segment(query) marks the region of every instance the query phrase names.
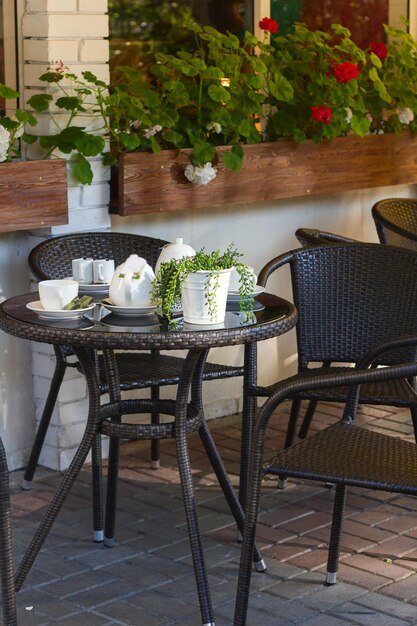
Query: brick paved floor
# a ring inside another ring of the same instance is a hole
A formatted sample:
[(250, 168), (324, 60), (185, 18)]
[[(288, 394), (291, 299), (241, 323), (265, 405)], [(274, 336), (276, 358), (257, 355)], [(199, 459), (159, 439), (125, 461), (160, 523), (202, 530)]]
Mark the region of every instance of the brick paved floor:
[[(67, 625), (72, 626), (132, 625), (137, 626), (199, 626), (200, 620), (181, 497), (173, 442), (162, 442), (162, 465), (159, 471), (149, 470), (149, 446), (142, 441), (123, 445), (116, 543), (111, 549), (91, 541), (90, 475), (87, 468), (82, 472), (24, 586), (17, 596), (19, 624), (25, 626)], [(291, 480), (285, 490), (277, 491), (275, 481), (266, 479), (263, 489), (258, 538), (268, 565), (267, 573), (253, 575), (248, 626), (287, 626), (298, 624), (313, 626), (365, 625), (402, 626), (417, 623), (417, 498), (352, 489), (348, 497), (338, 584), (332, 587), (323, 585), (333, 492), (323, 485)], [(230, 626), (232, 622), (239, 554), (235, 528), (197, 436), (191, 435), (190, 442), (195, 484), (217, 626)], [(23, 552), (52, 492), (59, 482), (59, 474), (41, 470), (30, 493), (19, 489), (21, 472), (11, 473), (13, 527), (16, 558)], [(239, 439), (239, 415), (210, 422), (213, 434), (232, 477), (237, 482)], [(357, 418), (371, 428), (413, 439), (409, 412), (368, 407)], [(282, 412), (273, 419), (267, 442), (268, 453), (282, 446), (285, 417)], [(314, 428), (321, 428), (341, 416), (338, 405), (323, 404), (314, 422)]]

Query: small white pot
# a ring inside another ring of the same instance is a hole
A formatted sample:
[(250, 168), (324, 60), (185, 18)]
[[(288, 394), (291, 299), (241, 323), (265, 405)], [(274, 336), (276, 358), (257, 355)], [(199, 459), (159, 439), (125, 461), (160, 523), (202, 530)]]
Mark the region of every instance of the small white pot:
[[(183, 311), (183, 318), (186, 323), (203, 325), (216, 324), (220, 324), (224, 322), (226, 308), (227, 296), (231, 272), (231, 268), (218, 271), (209, 271), (199, 270), (195, 272), (191, 272), (184, 281), (181, 294)], [(211, 316), (210, 310), (206, 296), (207, 288), (210, 293), (210, 298), (213, 298), (213, 306), (214, 310)]]

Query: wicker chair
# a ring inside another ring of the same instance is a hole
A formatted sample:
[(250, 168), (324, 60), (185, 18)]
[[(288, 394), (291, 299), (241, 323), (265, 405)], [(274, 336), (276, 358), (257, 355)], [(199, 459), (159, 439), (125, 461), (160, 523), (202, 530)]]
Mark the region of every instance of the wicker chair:
[[(300, 228), (296, 230), (295, 235), (297, 239), (303, 246), (316, 245), (322, 245), (334, 243), (360, 243), (353, 239), (334, 233), (317, 229), (305, 228)], [(300, 438), (305, 438), (307, 435), (318, 404), (318, 400), (310, 400), (298, 433)]]
[[(357, 389), (353, 388), (349, 396), (343, 419), (312, 436), (281, 452), (262, 467), (264, 450), (264, 436), (271, 415), (283, 400), (301, 394), (305, 389), (323, 391), (330, 386), (334, 388), (361, 383), (371, 386), (380, 385), (389, 386), (397, 381), (410, 379), (417, 374), (417, 364), (397, 365), (381, 368), (362, 369), (376, 357), (376, 351), (356, 369), (337, 374), (323, 374), (306, 377), (302, 375), (283, 381), (263, 406), (254, 423), (251, 451), (248, 462), (249, 486), (235, 612), (234, 626), (245, 626), (250, 586), (251, 564), (260, 498), (262, 473), (292, 477), (336, 484), (332, 526), (330, 534), (327, 567), (326, 584), (334, 584), (336, 580), (346, 492), (348, 486), (417, 495), (417, 444), (393, 436), (381, 434), (355, 425), (354, 420), (357, 402)], [(391, 347), (404, 345), (403, 341), (392, 341)], [(414, 349), (417, 344), (417, 336), (412, 337)]]
[[(338, 371), (346, 371), (346, 363), (354, 364), (374, 345), (391, 337), (417, 332), (417, 318), (415, 314), (417, 303), (417, 285), (414, 279), (417, 269), (417, 254), (410, 250), (376, 244), (337, 243), (333, 244), (302, 248), (289, 252), (270, 261), (260, 272), (258, 284), (265, 285), (269, 276), (280, 267), (290, 265), (294, 302), (298, 312), (297, 335), (298, 359), (298, 375), (308, 375)], [(389, 384), (364, 385), (361, 390), (360, 404), (385, 405), (409, 408), (417, 441), (417, 405), (414, 393), (410, 393), (409, 381), (398, 380)], [(317, 401), (345, 402), (346, 390), (329, 387), (318, 391), (304, 389), (293, 398), (285, 444), (288, 448), (292, 443), (302, 400), (314, 400), (306, 419), (310, 420)], [(387, 365), (404, 360), (404, 355), (394, 354), (380, 364)], [(272, 385), (266, 388), (257, 388), (257, 395), (270, 395), (276, 387)], [(307, 433), (305, 428), (299, 435), (303, 438)], [(310, 367), (318, 364), (319, 369)]]
[[(28, 260), (32, 272), (39, 280), (61, 278), (72, 275), (71, 261), (74, 257), (114, 258), (116, 266), (125, 261), (130, 254), (137, 254), (147, 260), (150, 265), (154, 268), (162, 247), (168, 242), (163, 240), (139, 235), (114, 232), (95, 232), (91, 233), (80, 233), (55, 237), (41, 242), (30, 252)], [(122, 391), (149, 388), (153, 400), (158, 399), (160, 386), (174, 385), (178, 383), (183, 364), (183, 358), (155, 353), (122, 352), (117, 355), (117, 361)], [(59, 390), (67, 367), (79, 367), (77, 363), (71, 363), (67, 358), (73, 352), (68, 348), (61, 346), (55, 346), (56, 364), (51, 384), (24, 476), (23, 488), (28, 489), (31, 484)], [(243, 366), (229, 366), (213, 363), (206, 363), (203, 380), (213, 380), (243, 375)], [(102, 356), (98, 354), (97, 361), (102, 394), (108, 390), (106, 371)], [(159, 467), (159, 439), (151, 441), (151, 462), (153, 469)], [(97, 458), (99, 452), (97, 444), (93, 460), (93, 476), (96, 476), (95, 482), (98, 486), (101, 462)], [(94, 524), (94, 536), (96, 541), (102, 541), (102, 521), (96, 518)], [(159, 423), (159, 413), (151, 413), (151, 421), (154, 425)], [(118, 441), (114, 440), (111, 445), (118, 446)]]
[(395, 245), (415, 250), (417, 250), (417, 200), (404, 198), (391, 198), (376, 202), (372, 208), (372, 213), (379, 239), (381, 243)]
[(317, 245), (329, 243), (350, 243), (356, 242), (354, 239), (348, 238), (341, 235), (317, 229), (304, 228), (300, 228), (296, 230), (295, 235), (298, 241), (304, 246), (313, 245)]

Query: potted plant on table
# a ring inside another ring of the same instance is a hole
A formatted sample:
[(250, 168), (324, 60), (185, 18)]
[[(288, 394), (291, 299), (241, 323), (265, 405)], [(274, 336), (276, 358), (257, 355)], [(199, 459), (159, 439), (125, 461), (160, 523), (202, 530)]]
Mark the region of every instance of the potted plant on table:
[(239, 292), (240, 296), (240, 308), (244, 311), (251, 311), (253, 307), (253, 295), (254, 291), (253, 276), (253, 271), (240, 261), (241, 255), (231, 243), (223, 254), (219, 249), (207, 254), (203, 248), (197, 251), (194, 256), (175, 259), (161, 264), (153, 284), (152, 296), (153, 302), (160, 305), (163, 313), (170, 320), (172, 316), (172, 312), (177, 306), (180, 299), (182, 303), (184, 321), (189, 323), (206, 324), (220, 324), (224, 321), (228, 289), (231, 271), (235, 268), (240, 278)]

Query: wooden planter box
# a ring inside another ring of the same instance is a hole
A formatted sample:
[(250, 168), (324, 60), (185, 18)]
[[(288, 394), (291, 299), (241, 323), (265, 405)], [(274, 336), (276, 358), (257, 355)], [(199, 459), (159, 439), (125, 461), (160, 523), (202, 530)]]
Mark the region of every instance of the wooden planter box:
[(205, 186), (197, 186), (188, 182), (183, 174), (190, 150), (164, 151), (159, 155), (144, 153), (131, 153), (121, 156), (119, 164), (119, 213), (123, 216), (145, 213), (228, 206), (233, 204), (265, 201), (317, 194), (321, 194), (417, 182), (417, 139), (408, 134), (401, 135), (387, 134), (378, 135), (342, 137), (317, 145), (309, 141), (302, 144), (290, 141), (245, 146), (244, 166), (239, 174), (224, 169), (221, 155), (225, 148), (218, 148), (219, 161), (217, 165), (218, 171), (216, 179)]
[(67, 183), (66, 160), (53, 160), (17, 161), (6, 163), (0, 163), (0, 233), (48, 227), (68, 223)]

